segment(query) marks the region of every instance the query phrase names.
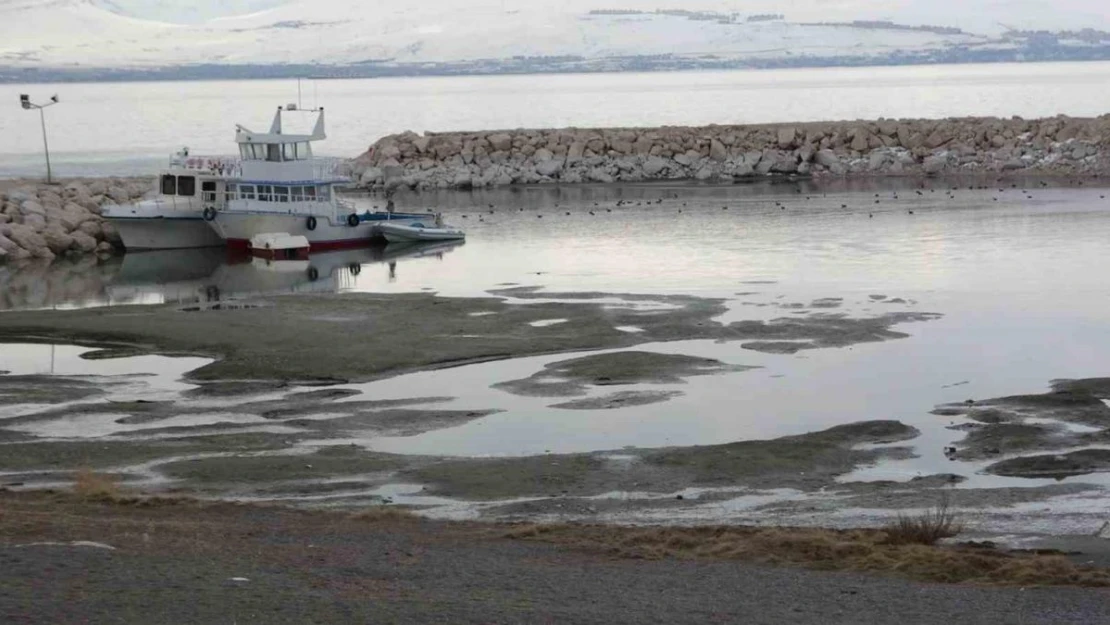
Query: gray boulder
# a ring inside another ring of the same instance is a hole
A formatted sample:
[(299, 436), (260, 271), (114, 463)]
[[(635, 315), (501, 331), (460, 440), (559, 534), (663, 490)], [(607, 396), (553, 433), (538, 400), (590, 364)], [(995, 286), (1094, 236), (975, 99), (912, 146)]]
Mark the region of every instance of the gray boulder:
[(77, 230), (70, 235), (72, 239), (71, 249), (83, 253), (89, 253), (95, 251), (97, 247), (97, 242), (95, 238)]
[(713, 139), (710, 144), (709, 159), (720, 162), (727, 160), (728, 156), (728, 152), (724, 145), (718, 139)]
[(833, 151), (828, 149), (818, 150), (814, 156), (814, 162), (831, 170), (836, 165), (840, 164), (839, 159)]
[(788, 149), (794, 146), (793, 145), (797, 134), (795, 127), (782, 127), (778, 129), (777, 136), (777, 141), (779, 149)]
[(614, 181), (614, 179), (608, 172), (601, 168), (594, 168), (589, 172), (588, 177), (591, 181), (603, 183), (610, 183)]
[(25, 216), (35, 214), (45, 217), (46, 215), (46, 210), (43, 204), (40, 203), (36, 200), (25, 200), (20, 206), (20, 212)]
[(667, 163), (663, 158), (657, 157), (650, 157), (643, 163), (642, 170), (645, 176), (650, 177), (656, 177), (663, 173), (667, 168)]
[(131, 198), (131, 194), (125, 187), (119, 186), (112, 186), (107, 193), (108, 197), (117, 204), (126, 204), (130, 202)]
[(26, 250), (3, 234), (0, 234), (0, 251), (3, 251), (3, 256), (8, 260), (21, 260), (31, 257), (31, 253)]
[(74, 241), (73, 237), (64, 231), (60, 225), (49, 225), (41, 234), (51, 252), (56, 255), (64, 252), (72, 246)]
[(948, 158), (947, 154), (940, 154), (930, 156), (924, 159), (923, 165), (923, 169), (926, 174), (934, 175), (942, 172), (948, 167)]
[(498, 133), (487, 136), (487, 139), (495, 151), (507, 151), (511, 149), (512, 145), (512, 137), (505, 133)]
[(27, 252), (33, 257), (50, 259), (54, 259), (54, 254), (48, 246), (45, 238), (31, 227), (24, 224), (8, 224), (6, 227), (7, 231), (5, 236)]
[(376, 167), (369, 167), (362, 172), (359, 177), (360, 184), (363, 186), (370, 186), (378, 184), (384, 181), (384, 176), (382, 170)]
[(537, 174), (549, 177), (555, 177), (561, 172), (564, 166), (564, 160), (561, 158), (553, 158), (537, 163), (535, 170)]

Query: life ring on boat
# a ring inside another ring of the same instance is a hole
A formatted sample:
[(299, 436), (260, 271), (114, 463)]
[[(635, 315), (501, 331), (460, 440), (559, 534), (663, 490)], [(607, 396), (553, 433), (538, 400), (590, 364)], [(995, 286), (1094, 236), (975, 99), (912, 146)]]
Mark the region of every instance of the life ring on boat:
[(317, 219), (313, 216), (309, 216), (306, 221), (306, 226), (309, 231), (314, 231), (317, 226)]
[(349, 226), (353, 227), (357, 227), (360, 223), (360, 219), (357, 214), (351, 213), (347, 218), (347, 222)]
[(307, 271), (307, 277), (310, 282), (315, 282), (319, 278), (319, 274), (318, 270), (314, 267), (309, 267)]
[(357, 263), (351, 263), (348, 268), (350, 273), (354, 276), (358, 276), (361, 272), (361, 264)]
[(210, 206), (205, 208), (203, 212), (203, 216), (204, 220), (210, 222), (216, 220), (217, 210), (213, 207)]

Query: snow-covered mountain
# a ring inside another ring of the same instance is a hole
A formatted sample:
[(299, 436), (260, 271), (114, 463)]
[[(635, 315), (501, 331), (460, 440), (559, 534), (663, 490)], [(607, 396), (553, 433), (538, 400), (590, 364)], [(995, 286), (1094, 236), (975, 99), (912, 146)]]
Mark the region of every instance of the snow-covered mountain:
[[(759, 58), (885, 54), (981, 45), (987, 35), (1011, 28), (1110, 28), (1110, 3), (1099, 0), (898, 0), (702, 0), (696, 6), (671, 0), (562, 0), (556, 4), (527, 0), (420, 0), (408, 3), (377, 0), (0, 0), (0, 65), (25, 67), (152, 67), (194, 64), (353, 64), (384, 60), (399, 64), (439, 63), (523, 57), (575, 56), (589, 58), (665, 55)], [(890, 20), (903, 24), (957, 26), (969, 31), (917, 30), (827, 24), (855, 20)], [(785, 19), (748, 21), (753, 15), (785, 13)]]
[(97, 4), (108, 10), (122, 15), (160, 22), (184, 24), (198, 24), (216, 18), (254, 13), (281, 5), (289, 0), (97, 0)]

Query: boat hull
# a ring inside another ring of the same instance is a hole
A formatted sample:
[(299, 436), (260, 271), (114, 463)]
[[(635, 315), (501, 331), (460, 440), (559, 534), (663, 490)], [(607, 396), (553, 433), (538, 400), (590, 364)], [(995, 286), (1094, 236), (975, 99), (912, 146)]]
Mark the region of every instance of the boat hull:
[[(247, 249), (251, 238), (260, 233), (278, 232), (296, 236), (304, 236), (309, 242), (312, 252), (368, 246), (375, 240), (383, 240), (378, 224), (383, 222), (367, 220), (353, 226), (321, 216), (315, 218), (315, 228), (310, 230), (307, 217), (303, 215), (250, 212), (220, 211), (213, 221), (208, 222), (209, 226), (224, 239), (229, 247)], [(399, 223), (410, 223), (417, 217), (399, 217), (395, 221)]]
[(118, 231), (125, 248), (129, 250), (149, 250), (199, 248), (223, 246), (225, 241), (199, 215), (194, 218), (178, 217), (171, 218), (163, 217), (139, 218), (111, 218), (107, 219)]
[(397, 243), (428, 241), (448, 241), (465, 239), (465, 235), (462, 231), (449, 228), (436, 228), (416, 227), (399, 224), (382, 224), (379, 228), (383, 236), (388, 242)]

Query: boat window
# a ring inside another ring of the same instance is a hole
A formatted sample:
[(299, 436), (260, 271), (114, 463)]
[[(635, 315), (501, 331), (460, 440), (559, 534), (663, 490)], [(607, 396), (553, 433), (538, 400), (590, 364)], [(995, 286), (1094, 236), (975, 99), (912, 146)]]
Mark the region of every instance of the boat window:
[(296, 151), (296, 144), (288, 143), (282, 145), (283, 154), (284, 160), (288, 161), (297, 160)]
[(316, 197), (316, 187), (312, 186), (304, 187), (304, 193), (306, 201), (315, 201)]
[(258, 185), (257, 189), (258, 191), (258, 200), (260, 201), (267, 202), (271, 201), (272, 187), (269, 185)]
[(229, 202), (237, 198), (237, 185), (230, 183), (225, 186), (225, 202)]
[(289, 187), (283, 186), (273, 186), (273, 201), (278, 202), (289, 202)]
[(319, 201), (327, 202), (330, 198), (330, 187), (326, 185), (319, 185), (317, 193)]
[(267, 151), (266, 158), (267, 161), (276, 162), (281, 162), (281, 148), (280, 144), (266, 144)]
[(298, 186), (290, 187), (290, 189), (292, 202), (300, 202), (304, 201), (304, 187)]
[(177, 191), (177, 195), (189, 197), (195, 196), (196, 192), (196, 178), (192, 176), (179, 176), (177, 183), (178, 188)]
[(298, 142), (297, 145), (297, 152), (299, 160), (308, 160), (311, 156), (311, 151), (310, 142)]
[(202, 196), (205, 202), (216, 202), (216, 183), (213, 181), (202, 181)]
[(248, 144), (240, 144), (239, 148), (241, 157), (244, 160), (253, 160), (253, 155), (252, 146)]
[(239, 196), (241, 199), (254, 200), (255, 198), (255, 185), (239, 185)]
[(164, 195), (176, 195), (176, 177), (172, 175), (163, 175), (161, 181), (161, 193)]

